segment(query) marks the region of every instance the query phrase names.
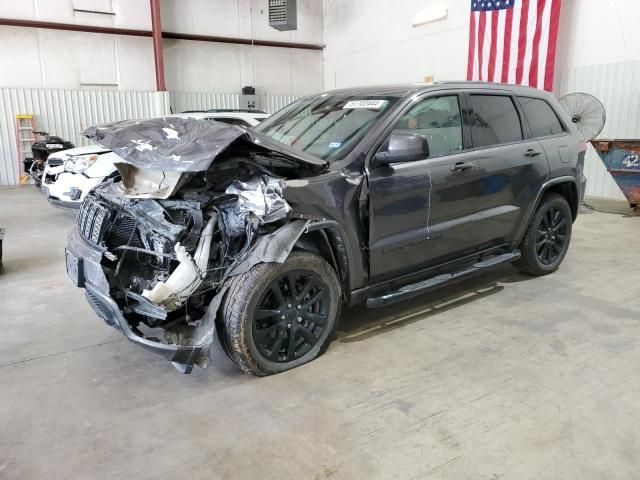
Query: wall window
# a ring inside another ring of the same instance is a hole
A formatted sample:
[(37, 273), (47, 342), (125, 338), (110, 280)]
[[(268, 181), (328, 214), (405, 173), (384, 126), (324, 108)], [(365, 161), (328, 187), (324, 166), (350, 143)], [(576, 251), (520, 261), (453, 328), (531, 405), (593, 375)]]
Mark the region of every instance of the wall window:
[(531, 128), (534, 137), (542, 137), (562, 134), (564, 129), (552, 107), (545, 101), (540, 99), (525, 97), (518, 97), (526, 118)]
[(472, 131), (473, 143), (475, 147), (489, 146), (518, 141), (523, 140), (522, 130), (519, 116), (511, 97), (499, 95), (470, 95), (470, 99), (472, 114)]
[(414, 106), (401, 118), (395, 128), (394, 132), (418, 134), (427, 140), (429, 147), (430, 157), (445, 155), (452, 152), (459, 151), (463, 149), (461, 113), (457, 95), (452, 95), (425, 99)]

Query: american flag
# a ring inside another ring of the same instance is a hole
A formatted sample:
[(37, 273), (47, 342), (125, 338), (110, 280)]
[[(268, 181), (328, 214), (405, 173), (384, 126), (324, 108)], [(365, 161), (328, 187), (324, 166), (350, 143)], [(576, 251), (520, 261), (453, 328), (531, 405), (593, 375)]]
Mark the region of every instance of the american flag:
[(553, 75), (561, 0), (471, 0), (471, 12), (467, 79), (526, 85), (551, 91), (553, 86)]

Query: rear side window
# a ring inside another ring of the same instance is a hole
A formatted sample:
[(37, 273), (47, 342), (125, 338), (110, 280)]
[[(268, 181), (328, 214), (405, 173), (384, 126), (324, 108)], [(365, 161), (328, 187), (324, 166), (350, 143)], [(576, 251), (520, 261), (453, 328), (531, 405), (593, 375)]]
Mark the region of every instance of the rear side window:
[(531, 128), (534, 137), (542, 137), (561, 134), (565, 131), (556, 114), (548, 103), (541, 99), (525, 97), (518, 97), (526, 118)]
[(472, 134), (474, 146), (478, 147), (489, 146), (519, 141), (523, 139), (522, 130), (519, 116), (513, 101), (510, 96), (496, 95), (470, 95), (470, 105), (472, 112)]

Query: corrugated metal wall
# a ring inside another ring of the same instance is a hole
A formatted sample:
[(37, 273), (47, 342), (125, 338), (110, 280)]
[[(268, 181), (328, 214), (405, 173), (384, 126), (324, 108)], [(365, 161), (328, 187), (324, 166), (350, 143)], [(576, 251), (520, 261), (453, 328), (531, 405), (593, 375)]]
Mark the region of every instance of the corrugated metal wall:
[(261, 108), (270, 113), (274, 113), (301, 97), (297, 96), (280, 96), (268, 95), (262, 100), (261, 104)]
[[(88, 126), (101, 123), (138, 118), (151, 118), (189, 110), (201, 110), (213, 108), (237, 108), (241, 97), (236, 94), (221, 94), (209, 92), (170, 92), (117, 91), (61, 90), (1, 88), (0, 93), (0, 185), (12, 185), (18, 183), (18, 157), (15, 130), (15, 115), (21, 113), (34, 114), (37, 130), (44, 130), (69, 140), (78, 146), (91, 143), (79, 135), (81, 131)], [(257, 97), (259, 107), (271, 114), (298, 98), (294, 96), (278, 96), (264, 95)]]
[[(631, 138), (640, 139), (640, 61), (633, 61), (560, 70), (556, 72), (555, 91), (558, 97), (570, 92), (585, 92), (596, 96), (603, 104), (606, 110), (607, 118), (605, 128), (598, 138)], [(586, 195), (619, 199), (625, 198), (593, 149), (589, 147), (585, 168), (585, 173), (588, 178)]]
[(81, 131), (88, 126), (96, 124), (134, 118), (150, 118), (169, 114), (169, 94), (161, 92), (125, 91), (96, 91), (1, 88), (0, 96), (0, 185), (18, 184), (18, 156), (16, 142), (15, 119), (16, 114), (25, 113), (33, 114), (37, 129), (46, 131), (69, 140), (78, 146), (91, 143), (80, 135)]

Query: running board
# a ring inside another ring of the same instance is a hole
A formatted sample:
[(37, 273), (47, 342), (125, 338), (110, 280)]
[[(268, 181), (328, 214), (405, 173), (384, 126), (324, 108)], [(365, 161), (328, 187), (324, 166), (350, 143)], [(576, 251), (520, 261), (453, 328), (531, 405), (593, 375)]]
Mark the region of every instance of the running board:
[(454, 281), (463, 279), (472, 275), (490, 270), (500, 265), (513, 262), (519, 259), (522, 254), (518, 249), (511, 252), (486, 259), (477, 262), (471, 266), (457, 272), (439, 275), (420, 282), (404, 286), (396, 290), (377, 297), (369, 297), (367, 300), (367, 307), (372, 308), (378, 308), (415, 297), (435, 288), (441, 287)]

